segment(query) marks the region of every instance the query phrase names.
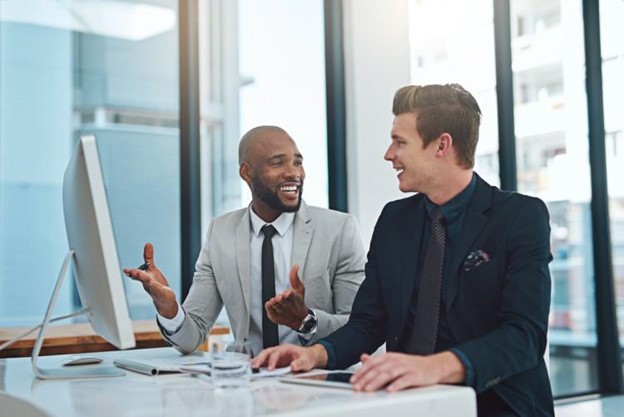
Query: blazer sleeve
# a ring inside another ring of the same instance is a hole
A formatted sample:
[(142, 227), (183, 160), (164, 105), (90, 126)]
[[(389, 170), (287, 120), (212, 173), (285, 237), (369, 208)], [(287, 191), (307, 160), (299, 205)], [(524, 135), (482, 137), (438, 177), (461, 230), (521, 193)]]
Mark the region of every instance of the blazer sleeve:
[(357, 223), (353, 215), (348, 215), (344, 221), (338, 242), (335, 270), (330, 278), (332, 302), (334, 309), (333, 313), (315, 309), (318, 320), (317, 331), (307, 344), (311, 344), (320, 339), (325, 337), (341, 327), (347, 322), (355, 296), (364, 277), (365, 252)]
[(506, 261), (504, 280), (497, 326), (480, 337), (461, 343), (456, 347), (467, 355), (475, 370), (474, 387), (478, 393), (489, 388), (510, 377), (536, 367), (542, 362), (547, 341), (548, 317), (550, 305), (551, 283), (548, 265), (551, 260), (549, 215), (545, 205), (540, 199), (525, 197), (513, 206), (515, 222), (510, 228), (504, 242)]
[(334, 360), (332, 364), (334, 369), (344, 369), (358, 362), (362, 353), (372, 353), (384, 343), (387, 318), (387, 309), (382, 296), (383, 291), (378, 272), (377, 247), (379, 240), (380, 230), (384, 230), (383, 223), (385, 207), (376, 225), (372, 237), (365, 267), (365, 278), (358, 290), (353, 303), (353, 308), (347, 323), (342, 327), (324, 339), (324, 342), (333, 346)]
[(210, 248), (213, 229), (213, 221), (209, 226), (204, 245), (197, 260), (193, 282), (188, 295), (182, 307), (185, 312), (185, 318), (179, 329), (173, 334), (169, 334), (161, 328), (161, 332), (164, 338), (182, 353), (190, 353), (205, 341), (207, 335), (218, 316), (223, 306), (222, 298), (217, 287), (211, 259)]

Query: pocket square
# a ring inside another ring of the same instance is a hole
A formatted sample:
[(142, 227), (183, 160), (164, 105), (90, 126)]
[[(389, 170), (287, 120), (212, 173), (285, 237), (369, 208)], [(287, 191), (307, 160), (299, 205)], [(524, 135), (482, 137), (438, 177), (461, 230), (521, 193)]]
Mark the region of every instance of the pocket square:
[(478, 267), (481, 265), (486, 263), (490, 261), (490, 257), (488, 253), (487, 253), (482, 250), (476, 250), (469, 253), (464, 262), (463, 267), (464, 271), (469, 271)]

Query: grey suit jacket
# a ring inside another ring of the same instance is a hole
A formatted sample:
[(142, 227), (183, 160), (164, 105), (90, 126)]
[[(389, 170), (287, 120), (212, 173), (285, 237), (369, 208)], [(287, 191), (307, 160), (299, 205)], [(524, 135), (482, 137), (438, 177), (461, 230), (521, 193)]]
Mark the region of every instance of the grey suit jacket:
[[(291, 263), (300, 266), (299, 274), (306, 289), (304, 302), (316, 311), (318, 319), (317, 333), (309, 340), (309, 344), (328, 335), (346, 323), (350, 313), (354, 297), (364, 277), (365, 252), (355, 218), (348, 214), (321, 208), (308, 206), (303, 202), (295, 215)], [(204, 245), (197, 261), (193, 284), (183, 306), (186, 316), (182, 325), (175, 333), (169, 335), (161, 329), (164, 338), (182, 352), (192, 352), (202, 343), (224, 305), (235, 337), (239, 341), (248, 338), (250, 322), (250, 280), (249, 276), (250, 226), (249, 208), (245, 208), (214, 218), (209, 227)]]

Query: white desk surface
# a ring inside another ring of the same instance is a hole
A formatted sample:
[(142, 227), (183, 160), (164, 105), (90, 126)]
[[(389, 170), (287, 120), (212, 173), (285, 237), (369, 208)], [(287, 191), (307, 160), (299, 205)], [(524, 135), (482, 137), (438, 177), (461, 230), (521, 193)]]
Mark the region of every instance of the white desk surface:
[[(384, 392), (358, 393), (343, 389), (306, 386), (281, 383), (275, 379), (253, 380), (247, 389), (215, 390), (209, 381), (187, 375), (172, 375), (146, 376), (126, 370), (126, 376), (99, 379), (40, 380), (34, 377), (29, 358), (0, 359), (0, 389), (37, 405), (53, 416), (64, 417), (78, 416), (135, 417), (223, 416), (232, 417), (268, 416), (285, 415), (296, 417), (319, 416), (344, 416), (350, 413), (359, 417), (386, 416), (396, 417), (421, 415), (430, 417), (458, 415), (469, 417), (476, 416), (476, 401), (474, 392), (471, 388), (445, 385), (414, 389), (392, 394)], [(102, 365), (112, 365), (113, 359), (121, 357), (134, 358), (162, 357), (176, 352), (171, 348), (107, 352), (100, 352), (95, 355), (104, 358)], [(66, 355), (40, 357), (40, 367), (56, 367)]]

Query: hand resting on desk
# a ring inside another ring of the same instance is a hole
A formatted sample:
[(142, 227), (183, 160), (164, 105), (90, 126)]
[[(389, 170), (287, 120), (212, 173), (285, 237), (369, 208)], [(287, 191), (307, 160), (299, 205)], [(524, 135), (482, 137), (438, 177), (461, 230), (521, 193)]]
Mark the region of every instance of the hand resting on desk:
[[(462, 363), (456, 355), (448, 350), (433, 355), (423, 356), (391, 352), (375, 357), (365, 354), (360, 357), (362, 365), (355, 373), (350, 381), (356, 391), (374, 391), (382, 389), (389, 391), (398, 391), (407, 388), (434, 385), (440, 383), (457, 383), (465, 381), (465, 370)], [(252, 362), (252, 367), (266, 366), (269, 370), (290, 365), (293, 372), (310, 370), (314, 368), (326, 368), (328, 360), (327, 352), (323, 346), (319, 344), (308, 347), (302, 347), (288, 344), (263, 350)]]
[(463, 382), (465, 378), (465, 371), (463, 365), (457, 356), (450, 351), (446, 351), (426, 356), (422, 356), (392, 352), (375, 357), (365, 354), (360, 357), (362, 365), (355, 373), (350, 381), (357, 391), (375, 391), (381, 389), (392, 392), (408, 388), (434, 385), (440, 383), (456, 383)]
[(274, 370), (278, 367), (285, 367), (290, 366), (293, 372), (307, 371), (316, 368), (326, 368), (328, 359), (326, 351), (322, 345), (315, 345), (307, 348), (290, 344), (284, 344), (279, 346), (262, 350), (252, 361), (252, 368), (258, 368), (265, 367), (270, 370)]

